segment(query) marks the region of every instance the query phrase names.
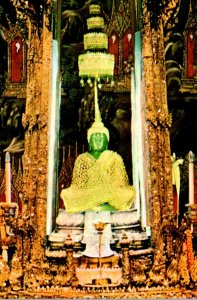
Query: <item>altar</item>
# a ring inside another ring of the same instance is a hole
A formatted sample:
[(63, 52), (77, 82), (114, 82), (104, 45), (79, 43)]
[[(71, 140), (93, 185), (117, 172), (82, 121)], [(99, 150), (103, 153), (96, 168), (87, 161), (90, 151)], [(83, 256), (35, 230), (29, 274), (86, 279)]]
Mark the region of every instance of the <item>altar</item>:
[[(106, 220), (106, 216), (102, 216), (101, 213), (91, 212), (84, 212), (76, 214), (69, 214), (61, 208), (56, 220), (56, 228), (51, 234), (48, 239), (48, 246), (46, 250), (46, 256), (50, 258), (66, 257), (66, 249), (65, 242), (68, 238), (72, 239), (73, 258), (75, 262), (74, 264), (76, 268), (76, 275), (80, 284), (83, 286), (89, 286), (91, 287), (99, 285), (98, 283), (101, 278), (107, 278), (104, 285), (107, 286), (117, 286), (121, 284), (122, 280), (122, 265), (121, 261), (122, 257), (122, 247), (121, 245), (126, 238), (128, 250), (137, 253), (142, 250), (143, 255), (149, 257), (151, 253), (150, 242), (150, 237), (142, 229), (138, 218), (136, 209), (132, 209), (129, 211), (110, 212), (107, 220), (111, 222), (106, 225), (110, 226), (105, 232), (103, 231), (99, 242), (99, 232), (92, 228), (96, 224), (104, 219)], [(97, 214), (97, 219), (94, 215)]]
[[(110, 223), (111, 227), (110, 229), (111, 233), (109, 238), (111, 247), (115, 244), (119, 244), (122, 239), (123, 235), (126, 234), (131, 245), (133, 244), (133, 247), (139, 248), (143, 247), (143, 241), (148, 243), (149, 238), (146, 233), (141, 228), (140, 222), (137, 215), (137, 209), (132, 209), (134, 210), (127, 211), (111, 212), (110, 217)], [(50, 234), (48, 239), (49, 243), (51, 249), (60, 249), (63, 247), (65, 239), (70, 235), (73, 241), (76, 245), (78, 247), (84, 248), (84, 232), (85, 212), (80, 213), (76, 214), (68, 214), (64, 209), (60, 209), (56, 221), (56, 226), (54, 231)], [(98, 250), (96, 256), (94, 257), (98, 257)], [(109, 256), (107, 255), (103, 255), (104, 257)], [(96, 220), (92, 221), (94, 224)], [(140, 240), (142, 244), (140, 245)]]

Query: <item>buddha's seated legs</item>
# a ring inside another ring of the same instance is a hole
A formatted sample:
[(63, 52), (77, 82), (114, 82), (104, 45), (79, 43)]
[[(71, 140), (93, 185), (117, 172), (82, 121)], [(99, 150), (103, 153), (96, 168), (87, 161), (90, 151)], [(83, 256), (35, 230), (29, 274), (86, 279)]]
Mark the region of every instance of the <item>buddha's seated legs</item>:
[(92, 210), (97, 212), (102, 211), (116, 211), (116, 209), (109, 204), (107, 203), (103, 203), (105, 204), (102, 204), (98, 206), (97, 206)]

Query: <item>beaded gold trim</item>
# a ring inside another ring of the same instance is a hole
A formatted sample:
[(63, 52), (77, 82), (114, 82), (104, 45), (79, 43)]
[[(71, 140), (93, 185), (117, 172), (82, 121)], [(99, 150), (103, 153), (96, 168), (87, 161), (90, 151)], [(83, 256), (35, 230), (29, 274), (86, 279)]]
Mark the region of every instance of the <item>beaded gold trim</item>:
[(104, 28), (104, 19), (101, 17), (92, 17), (88, 19), (87, 20), (87, 24), (88, 30), (97, 28), (102, 29)]
[(97, 53), (92, 52), (94, 53), (87, 53), (79, 55), (78, 63), (79, 67), (79, 76), (84, 77), (90, 77), (99, 78), (104, 77), (113, 76), (114, 64), (114, 55), (106, 53), (101, 53), (95, 52)]
[(100, 14), (101, 10), (101, 9), (100, 5), (93, 4), (95, 5), (90, 5), (89, 10), (90, 14)]
[(107, 49), (108, 47), (108, 39), (106, 34), (104, 33), (99, 33), (93, 32), (95, 33), (88, 33), (84, 35), (84, 48), (85, 50), (94, 49)]

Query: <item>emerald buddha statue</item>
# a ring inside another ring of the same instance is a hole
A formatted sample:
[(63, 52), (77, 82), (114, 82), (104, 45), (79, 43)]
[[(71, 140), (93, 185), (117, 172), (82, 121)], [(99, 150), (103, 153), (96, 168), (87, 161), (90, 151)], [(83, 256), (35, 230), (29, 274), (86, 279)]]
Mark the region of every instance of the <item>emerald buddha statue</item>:
[(65, 208), (68, 213), (74, 213), (91, 210), (96, 211), (101, 211), (126, 210), (130, 209), (135, 197), (134, 187), (130, 185), (122, 157), (117, 153), (108, 149), (109, 136), (109, 132), (101, 120), (96, 120), (88, 131), (88, 140), (90, 152), (86, 152), (78, 156), (74, 165), (72, 182), (70, 187), (62, 190), (61, 195), (64, 202)]
[(109, 131), (104, 125), (100, 118), (96, 116), (95, 121), (92, 126), (88, 131), (88, 141), (90, 152), (86, 152), (78, 156), (74, 165), (72, 182), (70, 187), (62, 190), (61, 194), (65, 207), (67, 213), (73, 213), (73, 216), (80, 212), (85, 212), (84, 229), (83, 239), (82, 243), (87, 244), (83, 255), (91, 257), (99, 257), (99, 251), (98, 236), (94, 225), (99, 222), (107, 223), (103, 233), (102, 238), (101, 257), (106, 257), (114, 255), (114, 251), (111, 250), (110, 245), (110, 241), (112, 240), (111, 221), (111, 211), (126, 210), (130, 209), (134, 201), (135, 195), (134, 189), (130, 184), (122, 158), (120, 155), (113, 151), (108, 150), (109, 135)]

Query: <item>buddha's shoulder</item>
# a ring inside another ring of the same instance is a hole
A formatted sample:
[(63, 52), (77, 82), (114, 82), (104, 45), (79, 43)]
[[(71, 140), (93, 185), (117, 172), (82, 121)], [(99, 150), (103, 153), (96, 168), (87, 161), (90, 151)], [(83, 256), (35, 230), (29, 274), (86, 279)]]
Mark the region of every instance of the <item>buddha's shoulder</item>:
[(79, 154), (76, 159), (76, 161), (88, 160), (93, 159), (93, 157), (89, 152), (86, 152)]
[(102, 155), (106, 157), (117, 159), (121, 160), (122, 158), (118, 153), (112, 150), (106, 150), (104, 151), (103, 151)]

